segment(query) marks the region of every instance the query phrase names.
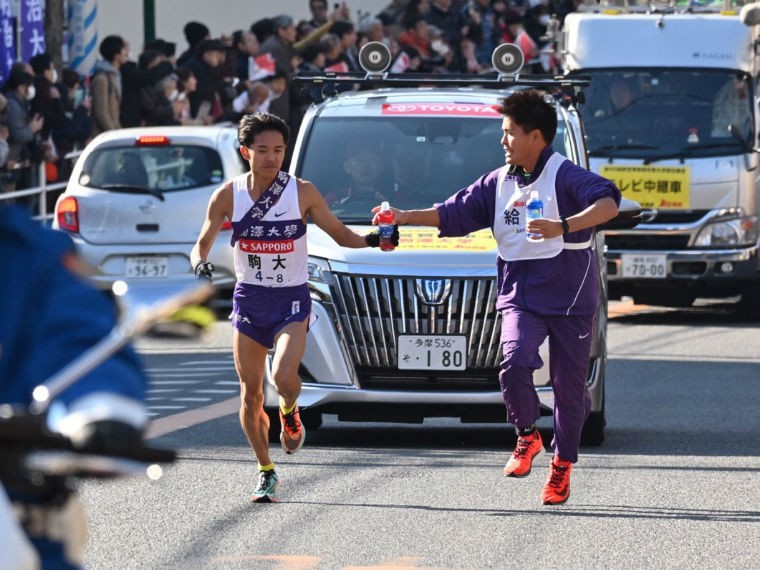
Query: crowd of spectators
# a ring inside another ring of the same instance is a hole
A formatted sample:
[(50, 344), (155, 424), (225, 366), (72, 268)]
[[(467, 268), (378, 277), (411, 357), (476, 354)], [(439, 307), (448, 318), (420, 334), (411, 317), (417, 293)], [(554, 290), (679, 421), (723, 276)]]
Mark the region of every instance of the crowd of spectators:
[(307, 0), (312, 18), (298, 22), (286, 14), (257, 20), (248, 27), (214, 38), (205, 23), (190, 21), (182, 27), (187, 44), (178, 55), (176, 44), (159, 39), (148, 42), (133, 62), (128, 41), (117, 35), (106, 36), (99, 44), (99, 60), (90, 76), (83, 77), (67, 67), (58, 73), (48, 53), (14, 65), (0, 93), (0, 185), (4, 191), (39, 185), (42, 171), (48, 182), (65, 179), (68, 174), (66, 155), (81, 148), (96, 134), (113, 129), (153, 125), (204, 125), (237, 120), (245, 112), (268, 111), (283, 117), (295, 132), (310, 101), (290, 81), (300, 71), (359, 71), (358, 52), (367, 41), (383, 42), (392, 54), (391, 72), (462, 73), (475, 74), (491, 71), (491, 53), (502, 42), (515, 42), (522, 48), (529, 72), (545, 72), (550, 65), (542, 52), (549, 17), (556, 14), (560, 19), (575, 8), (574, 0), (392, 0), (376, 14), (353, 12), (348, 3), (329, 5), (327, 0)]

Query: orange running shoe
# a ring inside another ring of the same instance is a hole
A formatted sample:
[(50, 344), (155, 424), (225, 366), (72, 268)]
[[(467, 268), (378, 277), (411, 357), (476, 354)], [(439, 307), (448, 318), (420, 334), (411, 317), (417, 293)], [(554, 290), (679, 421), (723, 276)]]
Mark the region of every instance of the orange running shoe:
[(279, 411), (281, 426), (281, 430), (280, 439), (283, 450), (288, 454), (295, 454), (302, 446), (305, 439), (305, 430), (300, 419), (300, 413), (297, 404), (290, 414), (283, 414), (282, 410)]
[(565, 503), (569, 497), (570, 491), (570, 474), (573, 466), (572, 462), (561, 460), (555, 454), (550, 465), (550, 473), (541, 493), (541, 499), (544, 505), (555, 505)]
[(543, 449), (543, 441), (537, 428), (533, 433), (525, 436), (519, 436), (517, 442), (514, 452), (506, 464), (503, 471), (505, 476), (516, 477), (524, 477), (530, 474), (533, 460)]

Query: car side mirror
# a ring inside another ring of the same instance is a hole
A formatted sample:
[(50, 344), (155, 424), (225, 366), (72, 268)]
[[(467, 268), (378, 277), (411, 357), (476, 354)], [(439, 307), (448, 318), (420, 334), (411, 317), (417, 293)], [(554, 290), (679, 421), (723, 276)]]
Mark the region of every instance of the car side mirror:
[(636, 202), (622, 197), (617, 216), (606, 222), (597, 226), (597, 231), (611, 230), (630, 229), (636, 227), (643, 219), (643, 213), (640, 205)]

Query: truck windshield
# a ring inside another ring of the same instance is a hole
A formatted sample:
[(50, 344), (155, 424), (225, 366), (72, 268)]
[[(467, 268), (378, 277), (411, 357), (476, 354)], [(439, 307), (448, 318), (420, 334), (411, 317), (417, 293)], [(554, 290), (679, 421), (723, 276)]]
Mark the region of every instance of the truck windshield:
[(734, 155), (745, 152), (753, 142), (752, 87), (749, 77), (744, 74), (726, 70), (673, 70), (651, 69), (589, 70), (581, 72), (592, 77), (582, 112), (586, 126), (589, 154), (593, 157), (622, 157), (650, 159), (655, 160), (659, 157), (680, 157), (687, 158)]
[[(297, 167), (297, 175), (314, 183), (325, 197), (333, 212), (344, 221), (357, 223), (370, 222), (370, 209), (385, 200), (398, 207), (406, 209), (428, 208), (475, 181), (479, 177), (505, 164), (501, 143), (501, 120), (477, 118), (464, 120), (460, 117), (427, 117), (413, 116), (404, 118), (370, 117), (322, 117), (317, 120), (305, 143), (307, 147), (301, 154), (303, 160)], [(564, 122), (560, 121), (554, 144), (555, 150), (575, 160)]]

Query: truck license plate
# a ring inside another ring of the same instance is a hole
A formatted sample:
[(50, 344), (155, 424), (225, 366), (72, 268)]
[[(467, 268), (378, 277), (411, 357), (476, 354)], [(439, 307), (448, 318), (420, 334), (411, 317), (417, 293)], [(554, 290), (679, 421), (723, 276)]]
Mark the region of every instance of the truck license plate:
[(398, 335), (398, 368), (404, 370), (466, 370), (466, 336), (462, 335)]
[(135, 279), (142, 278), (162, 278), (168, 276), (168, 257), (156, 257), (151, 256), (147, 257), (126, 257), (125, 273), (126, 277)]
[(621, 254), (622, 268), (622, 276), (630, 278), (664, 279), (667, 275), (666, 254)]

